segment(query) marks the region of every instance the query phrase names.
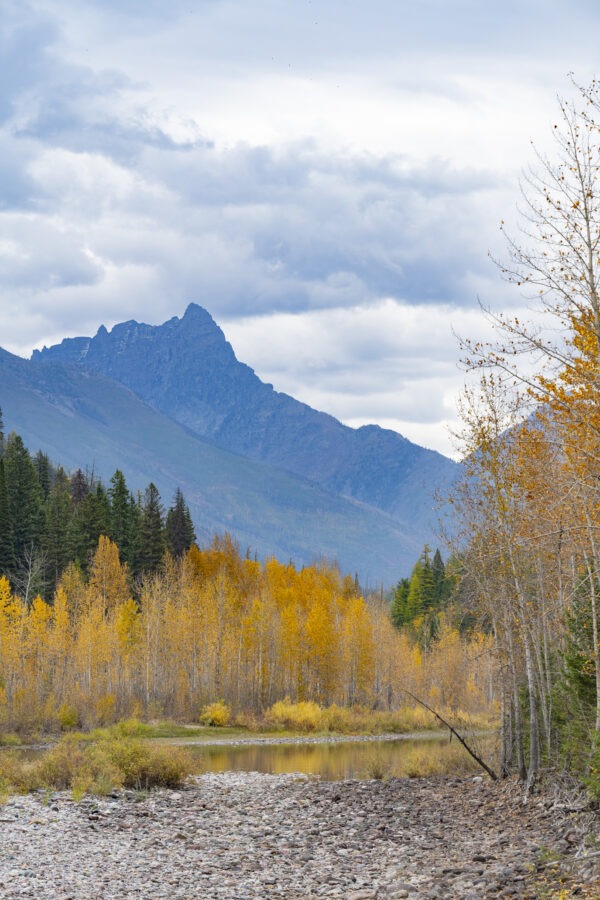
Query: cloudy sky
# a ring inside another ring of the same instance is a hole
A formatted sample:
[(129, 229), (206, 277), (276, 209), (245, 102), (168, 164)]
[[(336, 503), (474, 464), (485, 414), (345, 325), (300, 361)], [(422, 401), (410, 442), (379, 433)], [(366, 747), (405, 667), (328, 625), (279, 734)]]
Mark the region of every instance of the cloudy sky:
[(0, 0), (0, 346), (24, 356), (41, 346), (133, 318), (155, 324), (182, 313), (191, 300), (208, 308), (242, 359), (264, 379), (353, 426), (376, 421), (424, 445), (450, 453), (446, 424), (455, 418), (455, 399), (463, 380), (453, 331), (474, 336), (483, 332), (476, 298), (501, 309), (521, 302), (500, 279), (487, 254), (500, 251), (499, 221), (514, 218), (520, 172), (532, 159), (531, 140), (545, 148), (556, 116), (556, 95), (570, 96), (569, 71), (585, 84), (598, 72), (600, 10), (594, 0), (490, 0), (253, 0)]

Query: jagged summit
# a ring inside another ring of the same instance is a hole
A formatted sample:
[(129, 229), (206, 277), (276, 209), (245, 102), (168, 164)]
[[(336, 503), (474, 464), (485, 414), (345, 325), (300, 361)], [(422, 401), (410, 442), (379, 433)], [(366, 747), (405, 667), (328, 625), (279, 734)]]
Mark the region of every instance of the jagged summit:
[(69, 339), (34, 355), (37, 362), (59, 361), (71, 362), (119, 381), (159, 411), (222, 448), (305, 477), (334, 492), (366, 503), (412, 523), (417, 533), (432, 531), (432, 491), (444, 487), (456, 475), (457, 464), (439, 454), (417, 446), (398, 434), (375, 425), (353, 429), (262, 382), (250, 367), (238, 361), (222, 330), (206, 309), (191, 302), (183, 315), (156, 326), (130, 321), (115, 325), (110, 332), (100, 327), (95, 337)]
[(106, 482), (119, 467), (135, 490), (153, 481), (168, 500), (177, 485), (183, 489), (193, 514), (197, 533), (203, 540), (225, 530), (260, 554), (309, 563), (321, 555), (339, 561), (343, 568), (373, 582), (391, 583), (405, 573), (425, 543), (436, 544), (437, 515), (433, 494), (444, 489), (460, 470), (459, 465), (435, 452), (418, 447), (395, 432), (371, 424), (355, 430), (262, 382), (251, 368), (238, 360), (221, 329), (204, 307), (192, 302), (183, 315), (156, 326), (129, 320), (108, 329), (102, 325), (94, 336), (70, 338), (33, 354), (31, 361), (0, 351), (0, 404), (8, 427), (20, 432), (32, 450), (42, 449), (65, 466), (90, 465)]
[(152, 326), (132, 319), (115, 325), (110, 330), (102, 323), (93, 338), (81, 336), (73, 338), (65, 338), (58, 344), (50, 347), (44, 346), (42, 350), (34, 349), (31, 359), (36, 361), (52, 359), (75, 361), (83, 359), (93, 341), (96, 346), (116, 341), (124, 350), (128, 343), (141, 335), (149, 336), (157, 329), (172, 332), (183, 326), (188, 330), (192, 327), (196, 335), (204, 334), (205, 338), (212, 333), (217, 340), (225, 340), (223, 332), (206, 309), (193, 302), (188, 305), (182, 317), (175, 316), (159, 326)]

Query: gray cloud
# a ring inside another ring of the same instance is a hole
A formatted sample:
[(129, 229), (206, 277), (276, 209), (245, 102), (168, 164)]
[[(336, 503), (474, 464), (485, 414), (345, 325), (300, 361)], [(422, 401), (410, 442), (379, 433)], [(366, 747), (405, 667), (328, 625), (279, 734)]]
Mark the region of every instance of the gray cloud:
[[(447, 417), (457, 383), (450, 323), (475, 308), (478, 293), (503, 305), (513, 302), (488, 261), (487, 249), (500, 250), (497, 220), (509, 217), (516, 198), (516, 170), (527, 161), (529, 129), (538, 134), (565, 71), (595, 65), (596, 7), (581, 0), (570, 7), (536, 0), (490, 7), (472, 0), (425, 0), (418, 4), (379, 0), (367, 6), (342, 0), (306, 0), (292, 5), (273, 0), (183, 3), (44, 0), (29, 4), (6, 0), (0, 25), (0, 60), (5, 74), (0, 89), (0, 325), (3, 346), (26, 354), (34, 346), (132, 317), (157, 322), (181, 312), (190, 299), (204, 304), (241, 344), (239, 353), (279, 386), (355, 423), (369, 419), (430, 429)], [(314, 354), (300, 352), (303, 328)], [(319, 328), (332, 330), (333, 339), (320, 341)]]

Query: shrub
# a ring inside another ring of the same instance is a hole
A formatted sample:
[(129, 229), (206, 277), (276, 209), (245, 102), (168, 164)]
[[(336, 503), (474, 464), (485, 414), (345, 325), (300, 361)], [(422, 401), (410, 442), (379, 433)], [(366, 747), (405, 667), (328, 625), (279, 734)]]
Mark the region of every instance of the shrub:
[(60, 727), (62, 731), (67, 731), (75, 729), (79, 724), (79, 715), (77, 709), (73, 706), (63, 703), (58, 710), (58, 718)]
[(111, 693), (101, 695), (97, 700), (95, 707), (95, 713), (96, 721), (101, 725), (105, 725), (113, 723), (116, 717), (116, 696)]
[(36, 789), (41, 786), (34, 763), (24, 761), (16, 752), (3, 752), (0, 758), (0, 794), (5, 797), (14, 792), (27, 792)]
[(284, 728), (305, 732), (312, 732), (322, 729), (325, 724), (323, 711), (319, 705), (312, 701), (305, 701), (293, 703), (287, 698), (282, 701), (276, 702), (267, 712), (265, 717), (267, 721)]
[(323, 711), (325, 719), (327, 730), (331, 732), (346, 733), (361, 730), (361, 723), (357, 723), (357, 714), (355, 710), (345, 707), (341, 707), (333, 704)]
[(102, 741), (90, 747), (90, 754), (100, 769), (110, 771), (113, 767), (119, 774), (119, 780), (124, 787), (140, 789), (149, 789), (157, 787), (180, 787), (191, 769), (191, 761), (185, 752), (177, 748), (151, 745), (143, 742), (125, 738)]
[(246, 729), (249, 731), (254, 732), (261, 730), (261, 722), (253, 712), (241, 712), (236, 715), (234, 722), (235, 726)]
[(391, 773), (391, 763), (385, 754), (381, 750), (376, 748), (371, 751), (367, 758), (366, 765), (367, 774), (369, 778), (377, 780), (388, 780)]
[(59, 790), (64, 790), (71, 787), (74, 779), (83, 775), (92, 780), (89, 761), (86, 756), (85, 749), (77, 740), (69, 736), (60, 741), (57, 745), (46, 752), (35, 764), (35, 772), (40, 785)]
[(150, 789), (157, 787), (180, 787), (192, 769), (192, 761), (186, 753), (178, 748), (156, 746), (129, 738), (108, 735), (90, 743), (70, 734), (34, 762), (28, 762), (11, 753), (2, 754), (0, 761), (0, 796), (10, 791), (25, 792), (42, 788), (54, 790), (72, 790), (75, 798), (81, 797), (84, 793), (105, 794), (116, 788)]
[(218, 727), (223, 727), (229, 724), (231, 713), (230, 707), (222, 701), (217, 701), (203, 707), (199, 720), (204, 725)]
[(125, 737), (152, 737), (155, 729), (150, 725), (142, 722), (135, 718), (130, 718), (119, 722), (108, 729), (108, 736)]

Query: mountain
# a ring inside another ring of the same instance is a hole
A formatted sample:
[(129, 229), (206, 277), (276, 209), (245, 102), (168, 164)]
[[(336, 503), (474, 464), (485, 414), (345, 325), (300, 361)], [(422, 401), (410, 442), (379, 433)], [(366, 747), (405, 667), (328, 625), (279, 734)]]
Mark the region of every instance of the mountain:
[(192, 303), (183, 315), (156, 327), (131, 321), (117, 325), (109, 332), (102, 326), (94, 337), (78, 337), (35, 353), (28, 361), (0, 350), (0, 402), (7, 428), (19, 432), (33, 453), (40, 448), (56, 462), (72, 468), (89, 466), (107, 482), (117, 467), (123, 471), (131, 490), (143, 489), (153, 480), (167, 504), (178, 486), (184, 491), (201, 543), (227, 529), (245, 548), (302, 565), (322, 556), (338, 560), (343, 572), (358, 573), (364, 583), (389, 585), (408, 572), (425, 543), (435, 543), (436, 517), (433, 491), (444, 490), (456, 476), (460, 466), (441, 455), (415, 445), (394, 432), (374, 426), (353, 429), (262, 382), (250, 367), (238, 361), (230, 344), (207, 311)]
[(310, 563), (320, 556), (338, 560), (343, 571), (358, 572), (363, 582), (391, 584), (411, 565), (421, 549), (420, 537), (413, 534), (412, 527), (385, 513), (325, 489), (311, 481), (266, 464), (233, 454), (209, 442), (155, 409), (118, 381), (70, 362), (25, 360), (0, 349), (0, 404), (7, 429), (19, 432), (32, 452), (42, 449), (56, 462), (72, 469), (89, 466), (107, 482), (117, 467), (122, 470), (131, 489), (142, 490), (151, 480), (157, 485), (165, 502), (170, 504), (177, 486), (181, 487), (189, 505), (200, 541), (205, 542), (216, 532), (229, 531), (244, 547), (300, 565)]
[(175, 317), (157, 327), (130, 321), (115, 326), (110, 333), (102, 326), (94, 338), (65, 339), (61, 344), (35, 352), (33, 359), (42, 363), (67, 362), (111, 378), (123, 384), (156, 409), (220, 448), (306, 478), (331, 492), (363, 503), (410, 523), (417, 542), (431, 541), (436, 519), (433, 491), (445, 489), (458, 474), (459, 466), (441, 454), (419, 447), (395, 432), (372, 425), (352, 430), (328, 414), (319, 412), (262, 382), (250, 367), (238, 361), (223, 333), (206, 310), (192, 303), (181, 319)]

